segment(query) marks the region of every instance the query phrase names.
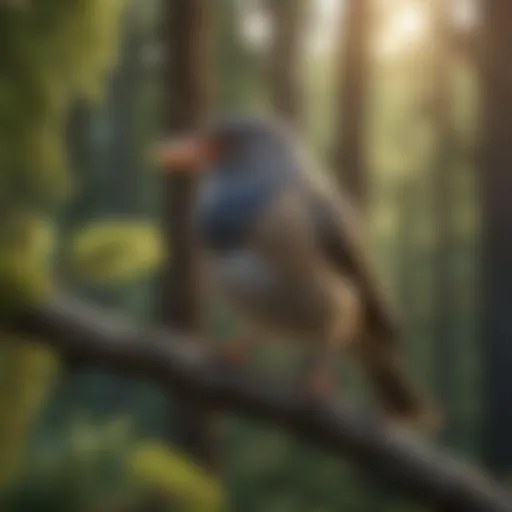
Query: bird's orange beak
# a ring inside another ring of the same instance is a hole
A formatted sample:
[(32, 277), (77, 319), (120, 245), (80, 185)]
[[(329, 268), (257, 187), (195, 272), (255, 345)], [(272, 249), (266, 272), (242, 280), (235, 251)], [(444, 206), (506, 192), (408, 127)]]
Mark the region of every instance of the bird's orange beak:
[(188, 135), (186, 136), (176, 137), (159, 144), (154, 148), (153, 159), (154, 163), (168, 172), (192, 172), (201, 171), (207, 168), (209, 164), (213, 163), (218, 156), (220, 151), (219, 145), (214, 141), (198, 135)]

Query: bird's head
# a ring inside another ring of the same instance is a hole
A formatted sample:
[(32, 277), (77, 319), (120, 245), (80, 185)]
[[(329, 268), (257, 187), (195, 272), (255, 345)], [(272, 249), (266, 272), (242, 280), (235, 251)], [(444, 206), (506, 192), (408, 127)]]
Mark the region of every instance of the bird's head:
[(174, 137), (157, 146), (156, 151), (156, 163), (169, 173), (204, 172), (241, 177), (259, 175), (269, 173), (273, 175), (290, 173), (297, 167), (296, 162), (295, 145), (290, 132), (279, 122), (274, 119), (245, 115), (236, 115), (218, 119), (204, 129), (195, 133)]

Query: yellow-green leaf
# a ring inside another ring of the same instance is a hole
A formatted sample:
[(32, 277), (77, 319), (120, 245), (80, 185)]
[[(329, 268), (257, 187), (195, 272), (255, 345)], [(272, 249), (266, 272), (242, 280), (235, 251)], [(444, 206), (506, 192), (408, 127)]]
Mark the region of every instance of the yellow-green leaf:
[(4, 319), (30, 302), (39, 299), (49, 292), (51, 284), (51, 276), (49, 272), (50, 257), (52, 253), (54, 242), (53, 230), (49, 222), (34, 215), (22, 215), (13, 218), (0, 229), (0, 317)]
[(129, 457), (128, 468), (131, 474), (144, 484), (157, 489), (171, 497), (178, 497), (184, 505), (186, 510), (190, 512), (219, 512), (224, 509), (224, 497), (220, 485), (211, 475), (183, 455), (159, 443), (148, 443), (141, 446)]
[(122, 220), (111, 220), (92, 224), (83, 229), (75, 236), (72, 248), (71, 267), (76, 276), (93, 281), (121, 282), (139, 277), (154, 270), (161, 263), (163, 256), (163, 249), (157, 229), (150, 224), (142, 221)]

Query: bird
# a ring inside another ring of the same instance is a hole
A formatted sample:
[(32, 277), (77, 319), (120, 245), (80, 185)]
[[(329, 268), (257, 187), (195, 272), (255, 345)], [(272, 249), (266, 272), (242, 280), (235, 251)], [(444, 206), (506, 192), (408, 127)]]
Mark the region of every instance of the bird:
[(158, 162), (168, 170), (197, 172), (199, 179), (196, 198), (191, 216), (191, 224), (213, 290), (228, 303), (244, 322), (256, 332), (294, 341), (311, 348), (311, 355), (302, 380), (306, 390), (320, 396), (332, 390), (336, 362), (345, 354), (351, 354), (361, 365), (385, 417), (394, 423), (419, 424), (435, 429), (440, 416), (417, 386), (402, 359), (400, 319), (373, 262), (358, 210), (352, 199), (320, 169), (295, 132), (279, 119), (251, 114), (232, 114), (220, 117), (201, 130), (166, 141), (158, 147)]

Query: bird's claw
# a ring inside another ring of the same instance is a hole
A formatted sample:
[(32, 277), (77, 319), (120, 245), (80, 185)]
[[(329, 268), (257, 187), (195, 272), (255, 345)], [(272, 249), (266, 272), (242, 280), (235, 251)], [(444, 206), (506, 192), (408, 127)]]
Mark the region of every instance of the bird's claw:
[(216, 354), (221, 363), (230, 366), (240, 366), (247, 362), (249, 358), (248, 350), (243, 344), (242, 342), (235, 340), (230, 341), (222, 344), (223, 345), (216, 350)]
[(306, 376), (305, 383), (305, 390), (306, 395), (312, 398), (324, 398), (330, 396), (333, 392), (335, 387), (332, 375), (327, 371), (319, 369), (315, 369)]

